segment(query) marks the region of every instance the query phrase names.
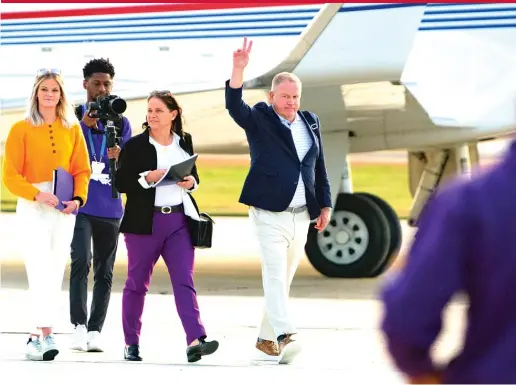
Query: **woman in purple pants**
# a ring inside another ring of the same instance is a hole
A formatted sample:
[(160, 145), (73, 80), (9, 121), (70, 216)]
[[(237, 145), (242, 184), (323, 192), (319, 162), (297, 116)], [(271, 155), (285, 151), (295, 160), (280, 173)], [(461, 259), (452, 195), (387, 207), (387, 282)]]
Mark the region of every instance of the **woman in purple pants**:
[(162, 256), (169, 272), (172, 283), (177, 310), (186, 334), (188, 363), (200, 360), (202, 356), (214, 353), (218, 348), (218, 341), (206, 341), (206, 333), (200, 317), (193, 277), (194, 261), (194, 252), (188, 228), (187, 216), (199, 220), (191, 193), (197, 188), (199, 181), (196, 167), (193, 168), (192, 174), (176, 184), (163, 185), (158, 183), (170, 166), (188, 159), (194, 153), (191, 135), (182, 131), (182, 111), (175, 99), (169, 91), (153, 91), (148, 98), (147, 121), (144, 125), (145, 131), (126, 142), (120, 154), (115, 177), (115, 185), (118, 191), (126, 194), (127, 200), (120, 230), (124, 234), (128, 257), (128, 274), (123, 293), (122, 314), (126, 347), (124, 354), (126, 361), (142, 361), (139, 350), (139, 341), (145, 297), (150, 281), (153, 269), (160, 256)]

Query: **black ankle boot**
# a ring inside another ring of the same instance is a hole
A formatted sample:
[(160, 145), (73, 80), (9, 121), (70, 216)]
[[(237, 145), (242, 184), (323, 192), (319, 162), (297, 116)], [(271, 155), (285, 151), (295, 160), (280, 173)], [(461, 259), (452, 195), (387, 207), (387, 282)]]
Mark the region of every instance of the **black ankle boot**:
[(124, 351), (124, 359), (130, 361), (142, 361), (142, 357), (140, 356), (139, 349), (139, 345), (130, 345), (126, 347)]
[(188, 362), (193, 363), (191, 362), (196, 362), (200, 360), (202, 356), (209, 355), (213, 353), (218, 349), (219, 345), (218, 341), (214, 340), (215, 341), (207, 341), (203, 338), (199, 338), (199, 344), (197, 345), (187, 347), (186, 351), (187, 357)]

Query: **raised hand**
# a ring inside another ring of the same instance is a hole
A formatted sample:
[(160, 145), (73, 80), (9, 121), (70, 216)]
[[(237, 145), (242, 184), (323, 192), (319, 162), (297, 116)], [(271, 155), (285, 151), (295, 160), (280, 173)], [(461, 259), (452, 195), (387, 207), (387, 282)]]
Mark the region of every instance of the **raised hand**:
[(243, 44), (242, 48), (236, 50), (233, 54), (233, 68), (236, 69), (243, 69), (247, 66), (253, 42), (251, 39), (248, 43), (247, 37), (244, 37)]

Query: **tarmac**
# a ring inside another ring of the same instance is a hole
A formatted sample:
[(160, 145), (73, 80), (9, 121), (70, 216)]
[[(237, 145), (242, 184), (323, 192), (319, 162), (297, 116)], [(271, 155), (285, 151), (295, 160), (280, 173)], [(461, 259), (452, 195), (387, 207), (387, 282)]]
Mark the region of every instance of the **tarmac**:
[[(77, 353), (69, 350), (71, 327), (68, 323), (67, 291), (62, 294), (61, 321), (56, 329), (61, 351), (54, 362), (29, 362), (24, 359), (23, 352), (26, 335), (24, 331), (30, 312), (25, 291), (2, 289), (0, 302), (1, 309), (17, 309), (2, 313), (2, 332), (0, 336), (0, 377), (8, 380), (11, 375), (28, 380), (37, 379), (39, 384), (69, 384), (72, 376), (74, 384), (91, 383), (94, 379), (115, 376), (117, 382), (148, 380), (150, 375), (155, 378), (154, 383), (167, 382), (182, 383), (193, 376), (195, 381), (209, 381), (209, 376), (217, 375), (225, 384), (258, 383), (268, 382), (277, 383), (286, 380), (302, 384), (316, 382), (328, 374), (348, 383), (359, 384), (364, 383), (403, 384), (403, 377), (392, 366), (385, 352), (385, 347), (378, 329), (381, 313), (380, 305), (376, 300), (297, 298), (291, 300), (290, 308), (298, 327), (298, 339), (304, 348), (292, 365), (279, 365), (273, 361), (266, 361), (254, 347), (257, 331), (256, 326), (261, 317), (262, 301), (260, 297), (199, 295), (199, 305), (209, 338), (220, 341), (219, 351), (194, 364), (187, 364), (185, 354), (185, 338), (171, 295), (147, 295), (140, 346), (144, 360), (140, 363), (123, 362), (123, 338), (121, 326), (121, 293), (113, 293), (106, 323), (103, 332), (105, 351), (101, 353)], [(460, 326), (453, 324), (451, 329), (446, 331), (444, 340), (440, 344), (440, 355), (445, 357), (457, 345)], [(460, 305), (454, 305), (448, 318), (456, 319), (462, 310)]]
[[(196, 275), (209, 281), (214, 278), (231, 276), (233, 280), (223, 294), (239, 294), (239, 286), (235, 287), (235, 283), (245, 282), (247, 288), (250, 279), (261, 273), (258, 245), (254, 236), (252, 224), (247, 217), (215, 217), (213, 244), (210, 249), (196, 250)], [(26, 288), (26, 279), (25, 270), (22, 259), (18, 252), (17, 245), (20, 241), (16, 234), (15, 226), (13, 226), (15, 214), (11, 213), (0, 213), (0, 243), (1, 281), (2, 287), (8, 287), (22, 289)], [(114, 285), (123, 284), (127, 263), (127, 254), (123, 235), (120, 235), (116, 260)], [(297, 274), (308, 279), (315, 280), (322, 278), (321, 274), (313, 268), (306, 257), (301, 262)], [(400, 254), (403, 255), (405, 249), (408, 245), (414, 231), (403, 220), (402, 223), (404, 244)], [(154, 277), (167, 277), (168, 273), (161, 258), (154, 271)], [(161, 293), (169, 292), (170, 288), (158, 286), (156, 290)], [(257, 293), (253, 289), (253, 296)], [(210, 289), (208, 283), (206, 290)], [(258, 282), (258, 287), (262, 284)]]
[[(42, 385), (84, 384), (113, 375), (120, 382), (148, 381), (151, 375), (156, 383), (221, 380), (226, 384), (257, 383), (290, 381), (301, 384), (311, 384), (329, 374), (340, 381), (356, 384), (366, 383), (401, 384), (405, 381), (389, 360), (380, 329), (382, 307), (377, 296), (386, 275), (376, 279), (351, 280), (329, 279), (320, 275), (305, 258), (292, 284), (290, 309), (298, 329), (297, 337), (304, 349), (291, 365), (279, 365), (273, 361), (267, 361), (254, 347), (263, 308), (260, 263), (248, 218), (216, 218), (216, 231), (212, 250), (198, 250), (195, 277), (202, 319), (207, 329), (208, 339), (218, 339), (220, 347), (216, 353), (193, 364), (186, 363), (186, 341), (176, 310), (168, 276), (163, 265), (158, 264), (146, 300), (140, 346), (144, 362), (132, 363), (123, 361), (123, 338), (121, 318), (121, 291), (124, 282), (126, 262), (123, 236), (120, 241), (110, 306), (102, 335), (105, 349), (104, 353), (79, 353), (68, 350), (73, 326), (69, 323), (68, 292), (68, 269), (64, 279), (59, 320), (55, 330), (61, 352), (53, 362), (29, 362), (24, 359), (24, 345), (31, 326), (26, 277), (22, 262), (16, 254), (16, 242), (9, 221), (13, 214), (3, 214), (0, 218), (2, 281), (0, 292), (0, 384), (16, 384), (22, 380), (35, 381)], [(446, 360), (456, 351), (463, 329), (464, 305), (455, 301), (445, 313), (445, 330), (435, 350), (436, 360)], [(404, 222), (404, 250), (410, 243), (412, 231)], [(89, 301), (91, 297), (92, 282), (90, 278)]]

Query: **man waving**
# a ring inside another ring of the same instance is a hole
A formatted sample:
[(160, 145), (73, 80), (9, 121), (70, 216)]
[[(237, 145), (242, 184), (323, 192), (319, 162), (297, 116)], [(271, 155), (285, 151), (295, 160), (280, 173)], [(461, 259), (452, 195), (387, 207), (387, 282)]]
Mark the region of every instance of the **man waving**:
[(243, 75), (253, 43), (245, 38), (242, 48), (233, 53), (233, 66), (231, 79), (226, 82), (226, 108), (235, 122), (245, 130), (250, 149), (251, 164), (239, 201), (250, 206), (249, 215), (255, 227), (261, 253), (263, 286), (265, 298), (265, 313), (263, 317), (256, 347), (267, 355), (278, 357), (280, 363), (290, 363), (300, 351), (299, 343), (294, 340), (295, 329), (287, 307), (290, 286), (304, 251), (310, 220), (318, 220), (315, 227), (321, 232), (329, 222), (332, 203), (323, 152), (319, 119), (313, 112), (299, 111), (302, 85), (298, 77), (292, 73), (282, 72), (274, 77), (269, 94), (269, 104), (261, 102), (251, 107), (242, 100)]

